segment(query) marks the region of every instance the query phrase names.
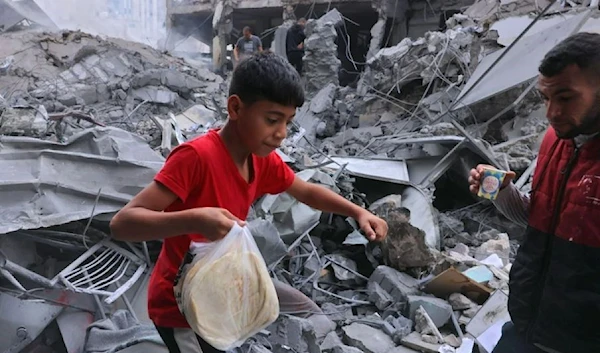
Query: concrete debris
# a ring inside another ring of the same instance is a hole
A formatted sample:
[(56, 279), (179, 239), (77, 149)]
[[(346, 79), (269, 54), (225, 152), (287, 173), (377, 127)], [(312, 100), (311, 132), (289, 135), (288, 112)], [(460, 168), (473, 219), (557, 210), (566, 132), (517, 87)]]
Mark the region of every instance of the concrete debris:
[(341, 339), (339, 337), (336, 332), (333, 331), (328, 334), (327, 335), (323, 341), (320, 346), (322, 352), (325, 353), (329, 353), (333, 351), (336, 347), (344, 346)]
[(269, 341), (277, 345), (290, 347), (293, 351), (301, 352), (316, 353), (320, 352), (320, 348), (317, 342), (317, 339), (314, 327), (309, 320), (291, 316), (283, 316), (268, 328), (268, 331), (272, 334), (269, 338)]
[(335, 8), (317, 20), (312, 20), (307, 23), (306, 28), (305, 55), (303, 61), (304, 65), (304, 69), (307, 84), (306, 87), (309, 94), (314, 94), (322, 88), (331, 83), (339, 85), (338, 73), (341, 63), (337, 56), (337, 46), (336, 42), (337, 36), (336, 26), (343, 22), (341, 15)]
[(476, 306), (476, 304), (468, 298), (462, 294), (458, 293), (454, 293), (450, 295), (448, 300), (451, 305), (453, 310), (458, 311), (466, 310), (472, 308)]
[(415, 296), (409, 296), (408, 299), (407, 316), (414, 321), (415, 319), (417, 310), (422, 306), (427, 313), (437, 328), (441, 327), (448, 323), (451, 317), (452, 307), (444, 300), (435, 297)]
[[(583, 16), (576, 0), (550, 10), (546, 17), (561, 23), (549, 27), (540, 50), (529, 52), (540, 31), (526, 36), (473, 91), (468, 92), (514, 37), (494, 21), (542, 11), (548, 1), (478, 1), (460, 14), (460, 2), (451, 2), (439, 25), (446, 30), (425, 32), (421, 38), (407, 37), (379, 50), (386, 34), (386, 15), (380, 7), (370, 44), (361, 39), (366, 59), (351, 59), (357, 70), (355, 82), (342, 87), (347, 61), (355, 52), (356, 34), (346, 28), (354, 25), (336, 9), (307, 22), (303, 73), (308, 99), (298, 112), (278, 153), (301, 179), (322, 185), (388, 220), (390, 232), (383, 244), (370, 244), (354, 220), (310, 209), (287, 194), (264, 196), (254, 204), (248, 223), (272, 275), (302, 292), (315, 303), (310, 311), (283, 313), (277, 321), (234, 352), (300, 352), (351, 353), (472, 352), (473, 338), (494, 334), (508, 318), (506, 297), (510, 268), (524, 230), (493, 209), (488, 201), (475, 200), (466, 188), (468, 169), (481, 162), (515, 170), (520, 178), (516, 185), (523, 191), (529, 191), (540, 139), (547, 127), (542, 100), (529, 86), (538, 59), (549, 46), (572, 30)], [(3, 214), (0, 218), (0, 313), (23, 319), (0, 322), (17, 335), (0, 340), (0, 351), (45, 351), (62, 339), (66, 348), (96, 345), (103, 334), (115, 335), (137, 326), (151, 342), (155, 336), (146, 312), (145, 295), (149, 271), (160, 250), (161, 243), (129, 244), (113, 243), (105, 232), (110, 217), (148, 183), (175, 146), (222, 125), (227, 116), (227, 78), (142, 44), (70, 31), (52, 33), (18, 29), (14, 25), (0, 37), (0, 178)], [(124, 271), (106, 274), (122, 280), (102, 293), (93, 289), (100, 283), (76, 282), (69, 266), (76, 259), (94, 269), (103, 250), (121, 261), (130, 260)], [(216, 42), (225, 51), (225, 27), (238, 27), (231, 18), (232, 6), (220, 5)], [(278, 29), (276, 51), (283, 55), (286, 30)], [(513, 70), (521, 52), (527, 54), (527, 68)], [(87, 338), (85, 328), (93, 324), (101, 336)], [(19, 327), (25, 327), (31, 341), (19, 341)], [(55, 321), (61, 332), (75, 333), (74, 339), (54, 334)], [(288, 17), (293, 6), (284, 5)]]
[(343, 328), (344, 334), (344, 342), (351, 346), (359, 348), (362, 352), (371, 353), (385, 353), (396, 346), (395, 345), (391, 338), (382, 331), (360, 323), (354, 323)]

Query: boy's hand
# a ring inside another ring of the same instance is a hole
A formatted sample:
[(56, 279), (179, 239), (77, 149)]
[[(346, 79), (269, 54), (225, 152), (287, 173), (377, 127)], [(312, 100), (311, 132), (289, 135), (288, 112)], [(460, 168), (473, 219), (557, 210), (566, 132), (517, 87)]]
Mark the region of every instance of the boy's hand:
[(365, 209), (356, 220), (357, 220), (361, 229), (365, 234), (369, 240), (374, 241), (382, 241), (386, 238), (388, 230), (388, 226), (386, 222), (382, 219), (376, 216), (370, 212)]
[(198, 233), (201, 234), (211, 241), (216, 241), (221, 239), (227, 235), (236, 222), (241, 226), (245, 226), (246, 222), (239, 219), (232, 214), (228, 210), (220, 208), (204, 207), (195, 209), (195, 218), (197, 222)]

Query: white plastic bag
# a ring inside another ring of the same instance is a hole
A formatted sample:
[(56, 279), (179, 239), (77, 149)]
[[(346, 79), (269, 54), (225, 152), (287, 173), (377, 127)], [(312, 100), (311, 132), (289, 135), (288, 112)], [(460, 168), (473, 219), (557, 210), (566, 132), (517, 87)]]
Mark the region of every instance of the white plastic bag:
[(227, 235), (219, 241), (207, 243), (196, 243), (192, 242), (180, 268), (174, 286), (175, 297), (180, 310), (194, 331), (208, 343), (218, 350), (226, 351), (240, 346), (248, 339), (275, 321), (279, 314), (279, 304), (276, 292), (265, 263), (255, 242), (248, 228), (239, 226), (237, 222)]

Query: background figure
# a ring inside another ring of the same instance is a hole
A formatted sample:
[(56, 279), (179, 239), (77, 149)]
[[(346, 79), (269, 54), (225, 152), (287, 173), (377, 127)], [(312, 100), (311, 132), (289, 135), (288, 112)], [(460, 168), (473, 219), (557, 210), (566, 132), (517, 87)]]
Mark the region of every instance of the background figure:
[(286, 52), (288, 60), (297, 71), (300, 74), (302, 74), (303, 59), (304, 53), (304, 41), (306, 37), (304, 32), (304, 28), (306, 23), (306, 19), (300, 18), (293, 26), (288, 29), (286, 39)]
[(243, 59), (252, 55), (259, 52), (263, 51), (262, 43), (259, 37), (252, 34), (250, 27), (246, 26), (243, 30), (243, 36), (239, 38), (236, 44), (233, 52), (236, 66)]

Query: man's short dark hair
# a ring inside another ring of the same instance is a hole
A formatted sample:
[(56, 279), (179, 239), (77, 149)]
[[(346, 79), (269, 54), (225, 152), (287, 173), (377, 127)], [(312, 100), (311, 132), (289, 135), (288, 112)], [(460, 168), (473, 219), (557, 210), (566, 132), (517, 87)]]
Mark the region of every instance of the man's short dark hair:
[[(545, 55), (539, 67), (539, 71), (543, 76), (552, 77), (561, 73), (569, 65), (575, 64), (582, 70), (589, 70), (596, 75), (600, 77), (600, 34), (584, 32), (580, 32), (569, 37), (560, 42)], [(599, 77), (594, 77), (595, 81)]]
[(234, 71), (229, 90), (229, 96), (236, 95), (246, 104), (252, 104), (261, 100), (265, 100), (285, 106), (292, 106), (299, 107), (303, 105), (305, 100), (304, 91), (300, 77), (297, 72), (288, 62), (280, 56), (276, 54), (268, 52), (262, 52), (249, 57), (240, 62)]
[(243, 28), (243, 32), (248, 31), (251, 33), (252, 33), (251, 28), (248, 26), (246, 26)]

